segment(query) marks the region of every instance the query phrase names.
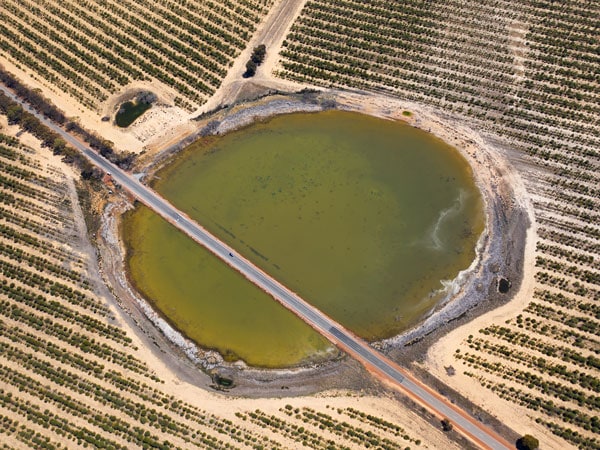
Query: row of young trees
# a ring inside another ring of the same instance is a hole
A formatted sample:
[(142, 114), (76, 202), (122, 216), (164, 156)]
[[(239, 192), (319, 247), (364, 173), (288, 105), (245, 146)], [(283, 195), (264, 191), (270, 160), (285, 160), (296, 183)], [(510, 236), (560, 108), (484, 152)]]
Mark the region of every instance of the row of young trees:
[[(135, 156), (132, 152), (116, 153), (113, 148), (113, 143), (85, 129), (78, 123), (69, 119), (45, 97), (38, 92), (27, 87), (8, 72), (0, 67), (0, 81), (7, 87), (14, 91), (16, 95), (41, 114), (58, 124), (63, 126), (65, 130), (76, 135), (86, 142), (90, 147), (109, 160), (126, 170), (132, 167)], [(98, 177), (99, 174), (81, 154), (72, 148), (55, 132), (49, 129), (34, 116), (5, 94), (0, 92), (0, 112), (7, 116), (9, 124), (19, 125), (23, 130), (31, 133), (41, 141), (43, 146), (48, 147), (54, 154), (63, 155), (66, 162), (76, 165), (80, 170), (84, 178)]]
[(37, 0), (22, 2), (8, 0), (0, 16), (7, 28), (0, 42), (0, 50), (20, 66), (27, 67), (49, 84), (75, 97), (84, 106), (95, 109), (109, 96), (134, 80), (158, 80), (178, 92), (174, 102), (183, 107), (193, 109), (203, 103), (220, 84), (233, 60), (245, 46), (255, 28), (273, 2), (252, 0), (221, 3), (183, 3), (174, 1), (152, 2), (145, 0), (130, 1), (96, 0), (83, 5), (69, 0), (64, 4), (50, 4)]
[[(24, 187), (38, 190), (13, 190), (9, 184), (0, 188), (0, 200), (13, 216), (12, 222), (0, 217), (0, 295), (0, 408), (10, 408), (14, 422), (7, 422), (0, 435), (50, 448), (56, 443), (103, 448), (140, 448), (281, 449), (305, 445), (305, 437), (309, 436), (312, 443), (323, 442), (330, 448), (344, 448), (370, 442), (380, 442), (384, 448), (405, 449), (393, 440), (418, 445), (417, 440), (407, 440), (403, 429), (386, 420), (365, 414), (355, 408), (343, 419), (327, 412), (304, 408), (298, 410), (303, 422), (294, 433), (273, 439), (272, 430), (244, 426), (243, 418), (235, 421), (192, 405), (165, 392), (161, 381), (138, 355), (131, 339), (113, 320), (112, 312), (93, 290), (87, 278), (89, 271), (74, 252), (56, 251), (71, 246), (79, 247), (77, 239), (64, 242), (45, 235), (37, 226), (28, 227), (22, 218), (55, 212), (56, 221), (48, 221), (48, 226), (63, 230), (71, 225), (72, 219), (61, 215), (64, 208), (73, 209), (72, 203), (63, 204), (62, 199), (68, 190), (64, 175), (43, 165), (35, 166), (29, 158), (31, 149), (27, 149), (16, 140), (0, 134), (0, 164), (14, 166), (8, 178), (18, 177)], [(329, 442), (320, 438), (325, 428), (339, 435)], [(17, 201), (30, 201), (28, 211), (13, 208)], [(298, 422), (282, 410), (278, 415), (281, 422)], [(38, 198), (38, 193), (46, 193), (55, 190), (57, 196)], [(45, 440), (35, 436), (42, 429)], [(354, 421), (352, 428), (344, 420)]]
[[(12, 215), (12, 221), (0, 221), (0, 284), (0, 384), (16, 393), (11, 396), (0, 389), (0, 408), (10, 408), (19, 424), (8, 423), (2, 432), (27, 443), (36, 442), (49, 448), (57, 442), (91, 447), (116, 448), (143, 447), (147, 448), (276, 449), (316, 445), (336, 449), (377, 443), (382, 448), (405, 450), (409, 445), (420, 446), (420, 440), (410, 437), (403, 428), (389, 421), (363, 413), (359, 410), (325, 412), (302, 407), (291, 417), (287, 408), (277, 415), (283, 429), (294, 424), (295, 428), (283, 438), (272, 439), (273, 428), (257, 431), (231, 420), (191, 405), (161, 390), (162, 382), (136, 354), (136, 350), (127, 334), (111, 320), (112, 313), (90, 288), (87, 266), (64, 248), (78, 243), (45, 236), (44, 230), (24, 222), (24, 215), (54, 217), (47, 225), (61, 230), (72, 225), (63, 213), (65, 208), (71, 210), (74, 205), (62, 201), (68, 190), (64, 175), (55, 169), (33, 164), (30, 151), (14, 139), (0, 135), (0, 164), (10, 168), (8, 178), (18, 180), (25, 189), (13, 190), (11, 185), (0, 186), (0, 200)], [(337, 435), (335, 440), (321, 438), (325, 429)], [(28, 210), (12, 210), (15, 204), (28, 204)], [(42, 429), (45, 441), (35, 435)], [(265, 416), (275, 423), (270, 414), (253, 412)], [(239, 413), (248, 420), (249, 413)]]
[[(56, 218), (45, 225), (61, 230), (72, 226), (74, 205), (62, 202), (69, 190), (65, 175), (44, 165), (33, 165), (30, 158), (32, 150), (20, 144), (19, 140), (0, 134), (3, 150), (0, 154), (0, 164), (7, 168), (7, 179), (18, 180), (24, 189), (14, 189), (12, 184), (0, 185), (0, 199), (13, 219), (9, 222), (0, 214), (0, 398), (0, 408), (9, 408), (16, 423), (7, 423), (1, 432), (26, 443), (52, 448), (56, 442), (102, 448), (188, 448), (195, 447), (221, 449), (243, 448), (278, 448), (277, 443), (257, 433), (235, 426), (232, 422), (199, 409), (163, 392), (162, 382), (137, 355), (131, 339), (123, 329), (112, 323), (112, 312), (90, 287), (87, 268), (74, 252), (65, 251), (65, 247), (79, 247), (80, 235), (65, 242), (48, 236), (36, 226), (29, 227), (26, 218), (34, 220), (39, 212), (53, 213)], [(14, 208), (19, 202), (28, 202), (28, 211)], [(42, 430), (46, 440), (38, 438), (35, 430)], [(63, 215), (65, 208), (71, 210), (68, 216)]]
[[(379, 417), (372, 416), (355, 409), (339, 409), (331, 413), (319, 412), (307, 407), (295, 408), (289, 404), (279, 410), (286, 415), (283, 417), (266, 413), (260, 410), (250, 411), (246, 413), (236, 413), (243, 420), (247, 420), (272, 430), (305, 446), (316, 450), (347, 449), (358, 444), (361, 448), (378, 448), (390, 450), (404, 450), (409, 448), (406, 444), (411, 443), (417, 446), (421, 446), (421, 440), (411, 437), (400, 427)], [(337, 436), (337, 442), (321, 435), (321, 430)], [(350, 417), (354, 424), (347, 422), (342, 416)], [(356, 425), (361, 422), (363, 426)], [(331, 414), (337, 414), (337, 418)]]
[[(488, 122), (481, 124), (488, 128), (492, 125), (501, 134), (513, 131), (523, 143), (537, 139), (539, 135), (556, 136), (556, 143), (575, 146), (583, 142), (587, 151), (598, 143), (590, 133), (594, 115), (598, 113), (591, 98), (589, 86), (580, 81), (591, 69), (586, 59), (582, 62), (581, 75), (566, 79), (564, 74), (572, 60), (564, 57), (546, 63), (544, 70), (536, 71), (534, 65), (540, 63), (536, 58), (523, 58), (533, 76), (524, 86), (514, 86), (516, 63), (511, 47), (520, 46), (526, 54), (528, 47), (508, 36), (506, 30), (514, 25), (492, 20), (501, 12), (516, 25), (531, 18), (532, 23), (543, 24), (539, 18), (551, 10), (540, 6), (529, 8), (507, 2), (496, 4), (459, 5), (454, 2), (447, 4), (405, 4), (386, 9), (376, 1), (364, 2), (342, 1), (330, 3), (315, 0), (308, 3), (285, 43), (282, 75), (319, 84), (387, 90), (409, 98), (455, 111)], [(539, 40), (560, 50), (562, 46), (549, 27), (542, 25), (529, 32), (528, 37), (535, 42)], [(578, 51), (590, 54), (590, 46), (580, 45)], [(578, 140), (567, 139), (572, 131), (578, 134)], [(540, 78), (545, 74), (554, 76), (553, 82)], [(532, 133), (532, 121), (537, 124), (537, 133)], [(571, 14), (581, 13), (575, 5)], [(587, 96), (592, 102), (582, 102)], [(514, 90), (516, 96), (507, 95)], [(544, 97), (536, 97), (540, 91)]]

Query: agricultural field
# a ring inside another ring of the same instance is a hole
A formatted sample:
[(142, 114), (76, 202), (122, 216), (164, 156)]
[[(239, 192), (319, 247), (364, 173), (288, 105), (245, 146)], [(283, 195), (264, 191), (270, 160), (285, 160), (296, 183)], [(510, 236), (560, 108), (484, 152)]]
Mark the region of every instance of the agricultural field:
[(550, 1), (519, 2), (507, 1), (395, 2), (341, 0), (337, 1), (309, 0), (283, 45), (277, 76), (318, 86), (358, 89), (406, 99), (433, 108), (437, 113), (469, 125), (509, 155), (522, 174), (534, 208), (536, 225), (535, 268), (529, 297), (520, 311), (475, 330), (464, 341), (445, 344), (455, 355), (449, 362), (460, 374), (443, 378), (451, 386), (462, 386), (467, 393), (481, 388), (512, 406), (514, 417), (528, 416), (541, 433), (553, 433), (572, 446), (587, 449), (600, 448), (600, 310), (598, 304), (600, 297), (600, 177), (600, 59), (598, 55), (600, 5), (596, 2), (576, 1), (558, 6)]
[[(469, 127), (515, 166), (525, 185), (528, 196), (514, 201), (531, 204), (534, 212), (530, 264), (515, 301), (488, 320), (485, 315), (441, 339), (419, 365), (514, 429), (526, 429), (540, 439), (543, 448), (600, 449), (600, 93), (600, 2), (588, 1), (448, 0), (388, 2), (381, 0), (307, 0), (293, 3), (303, 8), (283, 41), (274, 73), (258, 76), (265, 85), (347, 90), (381, 98), (398, 99), (415, 106), (413, 121), (418, 125), (420, 108), (451, 124)], [(123, 320), (102, 284), (82, 220), (72, 171), (27, 135), (23, 138), (0, 116), (0, 291), (0, 440), (15, 448), (107, 447), (186, 448), (365, 448), (454, 448), (446, 435), (396, 401), (370, 398), (368, 410), (361, 409), (366, 400), (346, 397), (230, 401), (189, 385), (180, 391), (170, 372), (156, 368), (160, 363)], [(88, 1), (4, 0), (1, 9), (0, 61), (19, 77), (26, 78), (47, 93), (65, 97), (99, 117), (105, 103), (131, 85), (157, 84), (173, 95), (173, 104), (190, 114), (213, 96), (266, 17), (280, 3), (273, 0), (236, 0), (220, 2), (193, 0), (94, 0)]]
[(13, 1), (3, 1), (0, 18), (3, 24), (3, 32), (0, 38), (0, 57), (24, 72), (33, 74), (33, 78), (51, 91), (66, 93), (78, 103), (93, 111), (97, 111), (105, 100), (132, 82), (158, 82), (173, 92), (175, 105), (191, 111), (203, 104), (217, 89), (234, 60), (246, 46), (256, 27), (267, 12), (272, 0), (201, 1), (197, 0), (151, 2), (146, 0), (128, 0), (124, 1), (102, 0), (88, 2), (68, 1), (58, 2), (41, 0)]
[(14, 138), (19, 127), (7, 125), (6, 117), (0, 116), (0, 299), (0, 441), (12, 448), (148, 448), (283, 449), (303, 447), (317, 449), (364, 448), (365, 444), (391, 449), (456, 447), (440, 430), (430, 430), (431, 425), (395, 400), (342, 394), (313, 398), (258, 400), (229, 399), (182, 383), (172, 373), (158, 370), (162, 366), (124, 321), (106, 289), (99, 286), (100, 278), (80, 209), (74, 171), (28, 133)]

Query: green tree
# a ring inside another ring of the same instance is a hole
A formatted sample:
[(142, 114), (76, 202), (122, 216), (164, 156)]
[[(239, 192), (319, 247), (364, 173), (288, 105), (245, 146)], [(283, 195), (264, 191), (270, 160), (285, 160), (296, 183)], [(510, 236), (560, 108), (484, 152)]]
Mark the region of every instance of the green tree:
[(22, 107), (18, 105), (14, 104), (7, 108), (6, 113), (7, 118), (9, 124), (17, 124), (21, 122), (24, 111)]
[(447, 432), (452, 431), (453, 427), (453, 425), (448, 418), (443, 418), (445, 419), (442, 419), (441, 423), (443, 431)]
[(23, 130), (30, 132), (33, 132), (33, 134), (38, 134), (33, 131), (39, 131), (40, 126), (39, 125), (39, 121), (32, 115), (28, 113), (24, 113), (21, 118), (20, 124)]
[(539, 440), (536, 438), (532, 436), (527, 434), (520, 438), (517, 442), (517, 448), (521, 450), (535, 450), (539, 448)]
[(62, 138), (55, 138), (52, 144), (52, 149), (54, 154), (62, 154), (67, 144), (66, 143)]
[(247, 77), (251, 77), (255, 75), (256, 71), (257, 65), (253, 60), (249, 60), (246, 64), (246, 71), (244, 75)]
[(258, 66), (259, 65), (263, 62), (266, 55), (266, 47), (263, 43), (253, 49), (253, 54), (252, 52), (251, 60), (255, 62)]

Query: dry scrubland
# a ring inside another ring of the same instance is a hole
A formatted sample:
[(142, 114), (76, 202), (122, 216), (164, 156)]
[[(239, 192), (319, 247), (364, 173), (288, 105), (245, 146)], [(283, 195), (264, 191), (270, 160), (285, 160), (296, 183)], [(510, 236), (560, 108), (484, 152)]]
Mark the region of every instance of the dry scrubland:
[(549, 1), (410, 1), (402, 2), (339, 0), (309, 0), (284, 44), (278, 76), (316, 85), (363, 89), (403, 97), (434, 108), (440, 114), (462, 119), (508, 154), (523, 175), (534, 206), (537, 231), (534, 287), (524, 309), (475, 331), (462, 342), (455, 342), (450, 349), (455, 352), (449, 363), (459, 372), (454, 378), (446, 374), (445, 380), (469, 395), (469, 382), (511, 405), (500, 418), (515, 423), (525, 416), (538, 423), (537, 432), (556, 434), (572, 445), (587, 449), (600, 448), (600, 217), (600, 79), (599, 30), (600, 4), (594, 1), (553, 2)]
[(0, 54), (19, 69), (33, 74), (33, 78), (52, 91), (67, 93), (87, 108), (97, 111), (104, 101), (130, 83), (158, 81), (176, 92), (174, 103), (190, 112), (203, 104), (218, 88), (235, 58), (244, 48), (271, 5), (273, 0), (237, 0), (233, 1), (173, 0), (150, 1), (144, 0), (98, 0), (83, 2), (68, 0), (59, 2), (40, 0), (5, 0), (0, 10), (3, 32), (0, 38)]
[(98, 274), (95, 262), (85, 250), (89, 245), (76, 194), (72, 171), (46, 150), (23, 145), (19, 139), (3, 134), (7, 129), (0, 129), (0, 271), (0, 439), (7, 448), (73, 448), (77, 447), (128, 448), (132, 445), (147, 448), (288, 449), (303, 447), (315, 449), (363, 448), (366, 443), (388, 449), (453, 447), (441, 431), (429, 430), (427, 423), (392, 400), (342, 395), (310, 399), (268, 400), (227, 399), (190, 387), (182, 388), (178, 382), (168, 384), (150, 367), (156, 364), (134, 334), (130, 334), (104, 295), (98, 293)]

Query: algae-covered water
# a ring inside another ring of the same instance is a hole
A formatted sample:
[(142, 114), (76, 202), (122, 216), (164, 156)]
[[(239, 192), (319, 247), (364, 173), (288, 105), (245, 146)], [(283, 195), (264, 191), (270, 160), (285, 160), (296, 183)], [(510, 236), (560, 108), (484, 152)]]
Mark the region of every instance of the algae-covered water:
[[(481, 199), (473, 180), (471, 169), (457, 151), (429, 134), (400, 123), (347, 112), (332, 111), (323, 113), (283, 115), (221, 137), (206, 138), (192, 145), (170, 165), (158, 173), (154, 188), (193, 218), (315, 306), (369, 341), (389, 337), (416, 323), (440, 299), (443, 280), (451, 280), (475, 258), (475, 246), (484, 225)], [(125, 240), (130, 250), (129, 268), (132, 281), (174, 325), (201, 345), (215, 348), (235, 359), (239, 357), (251, 364), (273, 367), (290, 365), (330, 349), (329, 344), (256, 287), (147, 210), (140, 207), (125, 222)]]
[(123, 128), (129, 127), (132, 123), (149, 109), (151, 108), (152, 104), (145, 102), (136, 102), (128, 101), (121, 105), (121, 106), (115, 117), (115, 121), (117, 126)]

